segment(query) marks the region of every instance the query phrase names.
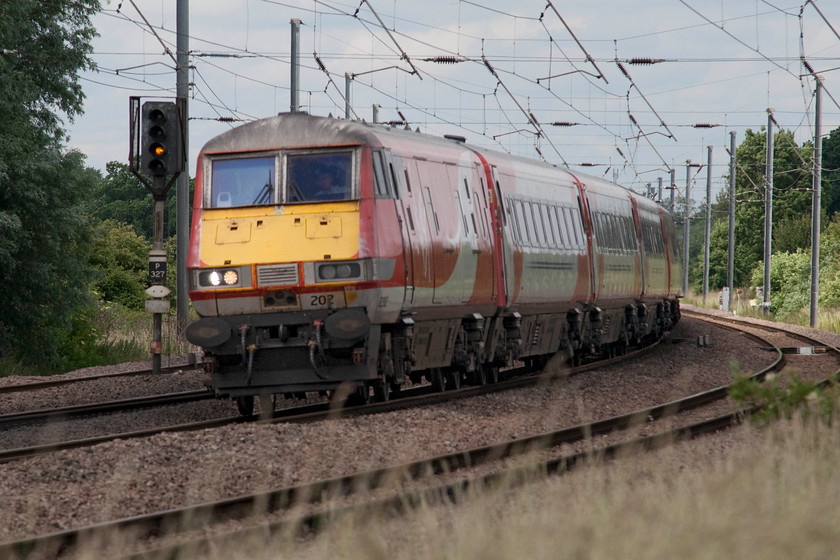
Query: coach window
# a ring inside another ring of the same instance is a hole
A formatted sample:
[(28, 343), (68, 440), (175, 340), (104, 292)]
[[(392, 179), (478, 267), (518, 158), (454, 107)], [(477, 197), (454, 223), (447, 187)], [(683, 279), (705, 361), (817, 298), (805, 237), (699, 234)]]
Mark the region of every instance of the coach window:
[(251, 157), (231, 159), (217, 159), (211, 160), (211, 181), (209, 207), (215, 208), (269, 204), (274, 203), (275, 197), (276, 173), (275, 169), (276, 157)]
[(469, 227), (467, 218), (462, 205), (460, 193), (456, 190), (454, 194), (455, 201), (462, 219), (464, 230), (463, 230), (465, 235), (469, 235)]
[(429, 187), (424, 187), (424, 191), (423, 191), (425, 203), (429, 220), (433, 222), (435, 229), (435, 234), (440, 234), (440, 227), (438, 217), (434, 208), (431, 192)]
[(392, 198), (393, 187), (392, 186), (393, 169), (390, 169), (390, 174), (384, 160), (384, 155), (382, 151), (376, 150), (372, 152), (374, 176), (375, 190), (377, 198)]
[(614, 215), (609, 215), (609, 219), (611, 231), (611, 237), (614, 248), (618, 251), (623, 251), (626, 247), (623, 228), (620, 218)]
[(584, 231), (581, 214), (579, 210), (569, 209), (570, 216), (572, 217), (572, 222), (579, 249), (586, 249), (588, 242)]
[[(513, 239), (515, 245), (520, 245), (521, 241), (520, 240), (519, 233), (515, 223), (510, 228), (512, 233)], [(503, 201), (510, 207), (510, 202), (507, 198)], [(499, 201), (501, 206), (502, 201)]]
[(526, 218), (524, 212), (523, 202), (515, 199), (511, 201), (514, 212), (515, 221), (520, 234), (521, 246), (530, 246), (531, 243), (528, 230), (526, 226)]
[(554, 235), (554, 225), (551, 219), (551, 207), (546, 204), (540, 204), (540, 211), (542, 215), (542, 219), (547, 247), (557, 249), (557, 244)]
[(408, 167), (404, 167), (403, 169), (405, 180), (405, 184), (409, 195), (412, 193), (411, 184), (409, 177)]
[(556, 228), (556, 234), (558, 238), (559, 246), (564, 249), (574, 248), (574, 243), (566, 228), (565, 215), (562, 207), (556, 206), (553, 209), (555, 216), (557, 225)]
[(638, 239), (636, 233), (635, 226), (633, 220), (628, 216), (625, 221), (625, 225), (629, 242), (629, 249), (634, 252), (638, 250)]
[(315, 202), (347, 200), (353, 198), (353, 154), (348, 150), (338, 152), (292, 153), (286, 155), (286, 202)]
[(393, 191), (398, 199), (404, 197), (405, 189), (403, 183), (401, 183), (402, 175), (398, 170), (403, 169), (402, 160), (401, 158), (392, 154), (390, 158), (386, 158), (388, 161), (388, 167), (390, 171), (391, 183), (393, 186)]

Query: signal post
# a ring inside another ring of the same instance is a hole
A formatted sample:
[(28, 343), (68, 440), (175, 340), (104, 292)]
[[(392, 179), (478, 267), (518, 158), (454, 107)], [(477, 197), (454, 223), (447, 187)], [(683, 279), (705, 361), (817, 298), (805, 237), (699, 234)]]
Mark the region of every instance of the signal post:
[(151, 347), (153, 373), (159, 373), (161, 369), (162, 337), (162, 315), (170, 312), (170, 302), (165, 299), (171, 292), (166, 285), (167, 255), (163, 245), (164, 213), (167, 192), (185, 167), (184, 138), (185, 125), (184, 120), (183, 101), (147, 101), (140, 107), (140, 97), (130, 97), (130, 171), (151, 191), (154, 202), (154, 236), (153, 247), (149, 254), (149, 287), (145, 293), (151, 298), (146, 301), (145, 310), (153, 315), (153, 336)]

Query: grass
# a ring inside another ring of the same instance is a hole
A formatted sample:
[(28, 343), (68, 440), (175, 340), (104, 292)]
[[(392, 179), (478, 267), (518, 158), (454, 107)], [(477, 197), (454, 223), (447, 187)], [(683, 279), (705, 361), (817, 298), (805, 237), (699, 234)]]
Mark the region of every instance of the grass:
[(840, 471), (835, 467), (840, 459), (840, 432), (824, 424), (806, 423), (800, 420), (776, 425), (757, 436), (752, 432), (738, 434), (756, 443), (727, 454), (720, 449), (727, 444), (709, 444), (711, 455), (694, 456), (682, 446), (538, 482), (523, 490), (501, 490), (476, 496), (465, 505), (425, 507), (402, 521), (372, 518), (349, 520), (311, 540), (219, 544), (213, 558), (448, 559), (470, 560), (521, 558), (544, 560), (563, 558), (587, 559), (760, 558), (833, 558), (840, 543)]
[[(736, 296), (733, 300), (733, 304), (731, 310), (740, 316), (759, 318), (803, 326), (810, 326), (810, 307), (804, 307), (796, 313), (780, 316), (773, 314), (765, 314), (760, 306), (751, 306), (749, 298)], [(819, 308), (817, 315), (817, 329), (833, 332), (840, 332), (840, 309), (834, 308)], [(696, 295), (690, 287), (689, 294), (682, 299), (683, 303), (690, 304), (700, 308), (719, 309), (718, 294), (714, 292), (707, 295), (707, 300), (704, 305), (701, 293)]]
[[(150, 359), (150, 347), (153, 336), (153, 316), (144, 311), (127, 309), (123, 306), (112, 304), (99, 304), (91, 320), (79, 322), (84, 324), (76, 333), (69, 338), (63, 358), (64, 367), (52, 367), (44, 365), (33, 365), (7, 357), (0, 357), (0, 377), (11, 376), (45, 376), (63, 373), (86, 367), (108, 365)], [(195, 351), (195, 348), (178, 335), (176, 316), (174, 312), (163, 316), (162, 327), (163, 356), (171, 356)]]
[[(614, 463), (594, 465), (559, 477), (542, 478), (524, 488), (505, 488), (477, 493), (460, 505), (427, 505), (401, 519), (369, 515), (342, 520), (316, 537), (303, 538), (291, 536), (214, 539), (211, 553), (201, 557), (215, 559), (411, 559), (418, 558), (472, 560), (528, 558), (533, 560), (574, 559), (717, 559), (724, 558), (803, 559), (835, 557), (840, 541), (840, 471), (840, 431), (825, 423), (799, 418), (758, 431), (748, 425), (737, 429), (732, 435), (698, 444), (705, 450), (696, 454), (682, 444), (653, 453), (633, 456)], [(738, 441), (750, 442), (741, 447), (733, 444)]]

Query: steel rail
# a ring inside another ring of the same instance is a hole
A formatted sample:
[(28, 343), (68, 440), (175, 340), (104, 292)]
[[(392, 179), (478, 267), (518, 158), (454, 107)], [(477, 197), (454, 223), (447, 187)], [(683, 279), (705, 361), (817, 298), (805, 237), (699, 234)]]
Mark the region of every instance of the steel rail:
[[(152, 370), (150, 366), (149, 368), (138, 368), (123, 372), (97, 374), (70, 378), (54, 379), (29, 383), (0, 386), (0, 394), (29, 391), (61, 386), (75, 383), (117, 377), (140, 375), (152, 375)], [(162, 372), (170, 373), (187, 369), (195, 369), (194, 364), (187, 364), (179, 366), (166, 366), (162, 368)]]
[(206, 390), (189, 391), (148, 396), (112, 401), (70, 406), (51, 409), (47, 409), (0, 415), (0, 429), (16, 425), (39, 422), (56, 421), (85, 416), (161, 406), (201, 401), (214, 398), (213, 392)]

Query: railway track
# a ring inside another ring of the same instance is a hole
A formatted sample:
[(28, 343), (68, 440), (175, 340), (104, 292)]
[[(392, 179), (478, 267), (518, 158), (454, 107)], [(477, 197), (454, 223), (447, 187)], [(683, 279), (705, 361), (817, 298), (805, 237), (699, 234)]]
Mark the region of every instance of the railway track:
[[(144, 375), (151, 375), (153, 372), (150, 367), (144, 367), (140, 368), (135, 368), (127, 371), (96, 374), (74, 377), (48, 378), (41, 381), (0, 386), (0, 394), (8, 394), (12, 393), (33, 391), (79, 383), (105, 379)], [(165, 366), (161, 368), (161, 373), (171, 373), (187, 369), (193, 369), (196, 364), (193, 356), (188, 364)]]
[(48, 422), (63, 421), (74, 418), (106, 413), (121, 412), (142, 408), (189, 403), (214, 398), (213, 394), (207, 390), (198, 390), (133, 398), (82, 405), (77, 405), (57, 408), (0, 415), (0, 429), (8, 428), (16, 425), (40, 422)]
[[(206, 532), (207, 524), (254, 515), (280, 518), (267, 523), (261, 521), (259, 530), (264, 537), (267, 532), (285, 531), (290, 527), (307, 530), (320, 528), (341, 513), (360, 510), (383, 509), (400, 512), (420, 503), (432, 503), (436, 500), (454, 501), (469, 489), (492, 486), (504, 480), (506, 484), (515, 484), (533, 478), (533, 472), (562, 473), (584, 463), (594, 455), (608, 458), (629, 449), (655, 449), (672, 442), (724, 429), (742, 421), (751, 411), (747, 409), (737, 409), (705, 419), (671, 426), (652, 435), (634, 437), (597, 448), (571, 453), (557, 453), (558, 445), (585, 441), (603, 434), (614, 434), (636, 426), (645, 425), (722, 400), (727, 394), (728, 386), (721, 386), (695, 395), (605, 419), (505, 442), (375, 470), (243, 497), (142, 516), (7, 544), (0, 551), (10, 553), (32, 550), (58, 550), (111, 539), (121, 531), (130, 531), (132, 535), (158, 536), (201, 528)], [(765, 368), (752, 375), (759, 380), (770, 371), (777, 371), (788, 362), (782, 347), (758, 335), (754, 331), (773, 332), (772, 326), (745, 325), (747, 336), (775, 349), (775, 359)], [(203, 538), (156, 551), (154, 558), (173, 558), (187, 551), (190, 556), (200, 555), (207, 544)], [(538, 449), (542, 455), (524, 467), (508, 468), (500, 466), (487, 473), (473, 474), (469, 470), (516, 458)], [(307, 513), (300, 515), (283, 514), (291, 503), (299, 507), (303, 503), (309, 504)], [(822, 344), (836, 371), (840, 350)], [(788, 332), (779, 338), (819, 343), (815, 338)], [(318, 504), (326, 496), (352, 499), (338, 508), (332, 503)], [(391, 495), (371, 500), (368, 496), (371, 490), (391, 489)], [(734, 328), (729, 322), (697, 315), (701, 319)], [(455, 480), (441, 482), (435, 477), (443, 474)], [(403, 486), (422, 483), (414, 490), (402, 490)]]
[[(534, 376), (534, 367), (522, 366), (504, 372), (498, 382), (479, 386), (464, 387), (454, 390), (436, 393), (427, 385), (406, 389), (387, 402), (371, 403), (364, 406), (341, 407), (329, 402), (315, 403), (276, 410), (269, 414), (256, 414), (249, 417), (231, 416), (167, 426), (113, 433), (72, 440), (51, 442), (30, 446), (0, 450), (0, 463), (23, 459), (63, 450), (90, 446), (118, 439), (122, 440), (143, 438), (162, 433), (197, 431), (248, 421), (258, 423), (299, 422), (315, 422), (339, 415), (347, 417), (388, 412), (429, 405), (530, 386), (543, 382), (557, 374), (554, 370)], [(28, 412), (0, 416), (0, 429), (18, 425), (39, 422), (63, 422), (100, 414), (124, 412), (130, 410), (195, 402), (215, 398), (209, 391), (193, 391), (180, 393)], [(574, 368), (563, 368), (562, 375), (569, 376), (605, 367), (623, 360), (640, 357), (655, 348), (656, 343), (624, 355), (583, 364)]]

